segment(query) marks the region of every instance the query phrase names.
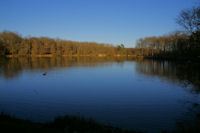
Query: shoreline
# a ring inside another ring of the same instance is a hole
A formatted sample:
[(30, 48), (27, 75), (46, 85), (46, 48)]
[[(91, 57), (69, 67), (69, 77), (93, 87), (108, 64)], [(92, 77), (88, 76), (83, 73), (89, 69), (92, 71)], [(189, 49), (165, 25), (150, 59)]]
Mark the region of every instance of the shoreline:
[(135, 133), (141, 133), (143, 132), (129, 130), (123, 129), (116, 127), (110, 126), (112, 125), (107, 125), (101, 124), (92, 119), (89, 119), (78, 116), (71, 116), (69, 115), (57, 117), (52, 121), (48, 122), (33, 122), (29, 120), (26, 120), (18, 118), (2, 113), (0, 115), (0, 131), (5, 132), (16, 132), (27, 133), (25, 132), (34, 133), (60, 133), (83, 133), (81, 132), (88, 133)]
[(100, 55), (102, 54), (98, 55), (58, 55), (48, 54), (46, 55), (6, 55), (4, 56), (9, 58), (18, 57), (131, 57), (140, 58), (144, 58), (144, 56), (130, 55), (118, 55), (120, 54), (112, 55)]

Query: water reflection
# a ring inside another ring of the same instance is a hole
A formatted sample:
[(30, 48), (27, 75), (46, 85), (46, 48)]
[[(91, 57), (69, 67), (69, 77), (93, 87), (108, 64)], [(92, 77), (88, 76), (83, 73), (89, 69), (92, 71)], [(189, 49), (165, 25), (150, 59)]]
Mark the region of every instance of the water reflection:
[(130, 58), (122, 57), (77, 57), (41, 57), (35, 58), (37, 57), (30, 58), (24, 57), (20, 57), (18, 58), (0, 58), (0, 76), (7, 79), (16, 77), (21, 75), (20, 74), (24, 71), (22, 70), (41, 70), (45, 71), (50, 70), (55, 68), (58, 69), (74, 67), (94, 67), (108, 65), (112, 65), (111, 62), (119, 62), (117, 63), (123, 62), (128, 60), (130, 61), (134, 59), (135, 58), (128, 57)]
[(192, 94), (194, 98), (193, 100), (184, 99), (181, 101), (183, 104), (187, 109), (187, 111), (183, 113), (181, 117), (177, 120), (177, 125), (174, 131), (172, 132), (177, 133), (195, 133), (200, 132), (200, 101), (199, 97), (200, 89), (200, 65), (199, 63), (191, 62), (179, 62), (161, 61), (147, 60), (143, 60), (145, 61), (137, 62), (136, 67), (137, 72), (151, 77), (158, 77), (176, 84), (178, 83), (182, 88)]
[(0, 58), (0, 111), (11, 113), (23, 118), (27, 118), (33, 120), (37, 120), (38, 115), (42, 120), (48, 120), (53, 117), (58, 115), (75, 114), (78, 112), (85, 117), (91, 117), (103, 123), (110, 123), (119, 127), (147, 131), (155, 133), (165, 129), (171, 129), (174, 122), (177, 123), (177, 131), (183, 129), (183, 125), (188, 125), (192, 123), (191, 128), (198, 124), (199, 111), (200, 73), (200, 64), (196, 63), (186, 62), (155, 61), (153, 60), (138, 60), (133, 58), (119, 57), (103, 57), (99, 58), (89, 57), (64, 57), (46, 58)]
[(0, 76), (4, 78), (13, 78), (19, 76), (23, 70), (44, 70), (42, 71), (50, 70), (55, 68), (58, 69), (74, 67), (95, 67), (99, 66), (112, 65), (112, 62), (116, 62), (123, 64), (124, 61), (135, 61), (136, 63), (136, 70), (138, 73), (153, 77), (158, 76), (159, 78), (163, 78), (175, 83), (179, 82), (182, 87), (188, 87), (192, 85), (192, 90), (189, 91), (196, 93), (199, 93), (200, 87), (200, 63), (182, 62), (161, 61), (149, 60), (139, 60), (134, 58), (128, 57), (130, 58), (124, 57), (100, 57), (102, 58), (96, 57), (56, 57), (52, 58), (48, 57), (38, 58), (31, 58), (21, 57), (19, 58), (0, 58)]
[(182, 62), (163, 61), (147, 60), (142, 60), (144, 61), (137, 62), (136, 65), (136, 70), (138, 73), (153, 77), (158, 76), (156, 77), (163, 78), (166, 80), (168, 80), (174, 83), (179, 83), (182, 87), (186, 88), (192, 93), (199, 93), (200, 91), (200, 63)]

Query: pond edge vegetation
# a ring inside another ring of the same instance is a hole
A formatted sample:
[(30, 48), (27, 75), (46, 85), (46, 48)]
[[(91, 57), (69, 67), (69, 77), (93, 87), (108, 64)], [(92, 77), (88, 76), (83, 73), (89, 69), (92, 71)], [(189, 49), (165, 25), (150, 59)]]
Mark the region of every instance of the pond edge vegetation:
[(15, 117), (2, 113), (0, 115), (0, 131), (3, 132), (18, 132), (18, 131), (22, 133), (36, 133), (34, 132), (41, 133), (67, 133), (143, 133), (141, 132), (126, 130), (122, 129), (108, 125), (104, 125), (97, 122), (92, 119), (86, 119), (82, 117), (74, 116), (68, 116), (70, 115), (56, 117), (53, 121), (49, 122), (42, 122), (44, 123), (38, 122), (34, 122), (27, 120), (19, 119)]

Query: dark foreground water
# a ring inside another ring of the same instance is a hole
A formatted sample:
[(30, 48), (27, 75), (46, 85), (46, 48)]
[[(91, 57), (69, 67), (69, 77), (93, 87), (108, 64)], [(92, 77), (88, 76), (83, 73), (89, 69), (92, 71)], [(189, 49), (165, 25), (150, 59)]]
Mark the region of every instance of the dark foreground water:
[(43, 122), (53, 120), (56, 116), (69, 115), (82, 116), (86, 118), (92, 118), (101, 123), (115, 126), (127, 129), (131, 129), (154, 133), (164, 130), (173, 130), (177, 129), (184, 124), (195, 128), (200, 114), (200, 67), (199, 63), (183, 62), (155, 61), (151, 60), (140, 60), (121, 58), (105, 58), (77, 57), (70, 58), (58, 57), (56, 58), (14, 58), (10, 59), (0, 58), (0, 112), (4, 112), (20, 118)]

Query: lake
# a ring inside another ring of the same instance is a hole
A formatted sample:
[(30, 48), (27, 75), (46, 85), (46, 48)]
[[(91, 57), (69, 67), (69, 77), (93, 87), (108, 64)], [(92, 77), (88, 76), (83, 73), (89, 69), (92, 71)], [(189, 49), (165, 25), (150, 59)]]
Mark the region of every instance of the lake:
[(16, 117), (39, 122), (44, 122), (53, 120), (56, 116), (73, 115), (87, 118), (91, 118), (103, 124), (107, 124), (126, 129), (144, 131), (150, 133), (156, 133), (165, 130), (172, 130), (177, 129), (180, 123), (189, 123), (195, 125), (196, 118), (200, 104), (200, 64), (196, 63), (186, 62), (158, 61), (152, 60), (145, 60), (121, 57), (75, 57), (29, 58), (21, 57), (19, 58), (0, 58), (0, 112), (4, 112)]

